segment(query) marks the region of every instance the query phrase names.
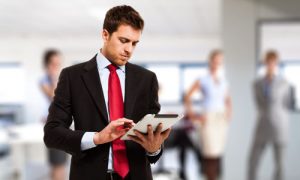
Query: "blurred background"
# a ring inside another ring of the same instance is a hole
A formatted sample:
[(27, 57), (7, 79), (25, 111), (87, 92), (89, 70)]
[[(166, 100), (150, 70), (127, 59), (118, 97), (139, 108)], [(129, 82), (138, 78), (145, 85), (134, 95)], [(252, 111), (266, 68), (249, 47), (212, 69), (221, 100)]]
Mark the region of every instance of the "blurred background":
[[(0, 0), (0, 179), (44, 180), (50, 179), (51, 166), (48, 161), (48, 153), (43, 141), (43, 127), (49, 103), (40, 86), (45, 73), (43, 58), (45, 51), (51, 48), (58, 49), (62, 56), (62, 68), (91, 59), (99, 50), (102, 43), (101, 36), (102, 24), (106, 11), (116, 5), (128, 4), (134, 7), (145, 20), (145, 28), (140, 42), (130, 62), (141, 65), (155, 72), (159, 80), (160, 92), (161, 113), (185, 113), (184, 96), (193, 83), (207, 72), (209, 53), (215, 49), (223, 49), (224, 55), (222, 73), (228, 81), (233, 108), (222, 163), (222, 180), (238, 180), (247, 179), (248, 160), (255, 129), (257, 113), (253, 96), (253, 83), (256, 78), (264, 73), (263, 56), (268, 49), (275, 49), (280, 55), (279, 73), (293, 85), (295, 92), (295, 106), (289, 117), (288, 141), (284, 158), (285, 180), (300, 180), (300, 158), (299, 154), (300, 146), (300, 33), (300, 0), (189, 0), (183, 1), (177, 0), (151, 1), (141, 0), (137, 1), (105, 0), (50, 0)], [(185, 171), (186, 179), (194, 180), (205, 179), (200, 173), (197, 155), (192, 147), (200, 148), (199, 125), (193, 121), (184, 136), (188, 137), (192, 145), (185, 146), (186, 163), (184, 167), (181, 160), (182, 150), (171, 140), (181, 135), (175, 128), (161, 161), (153, 166), (154, 179), (182, 179), (182, 167)], [(272, 179), (274, 168), (272, 146), (266, 148), (258, 169), (258, 177), (263, 180)], [(198, 92), (192, 98), (195, 113), (201, 114), (202, 93)], [(178, 124), (176, 128), (181, 129), (187, 124)], [(70, 156), (65, 165), (68, 172)]]

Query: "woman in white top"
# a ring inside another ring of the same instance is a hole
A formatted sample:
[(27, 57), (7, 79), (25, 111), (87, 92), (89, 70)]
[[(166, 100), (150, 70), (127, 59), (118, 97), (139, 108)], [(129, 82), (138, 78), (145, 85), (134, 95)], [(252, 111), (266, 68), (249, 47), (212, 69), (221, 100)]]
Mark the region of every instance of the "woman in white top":
[(231, 115), (231, 99), (228, 92), (228, 87), (226, 79), (220, 73), (220, 67), (222, 66), (223, 58), (223, 53), (219, 50), (215, 50), (210, 53), (209, 59), (209, 70), (207, 75), (198, 79), (187, 93), (185, 97), (185, 103), (188, 114), (192, 117), (196, 117), (192, 109), (192, 104), (191, 97), (193, 93), (197, 91), (201, 91), (203, 95), (203, 99), (202, 106), (203, 111), (200, 118), (192, 118), (200, 120), (201, 124), (200, 132), (202, 161), (202, 172), (208, 180), (213, 180), (217, 179), (220, 175), (221, 169), (221, 165), (220, 161), (223, 154), (226, 140), (228, 125), (229, 120)]

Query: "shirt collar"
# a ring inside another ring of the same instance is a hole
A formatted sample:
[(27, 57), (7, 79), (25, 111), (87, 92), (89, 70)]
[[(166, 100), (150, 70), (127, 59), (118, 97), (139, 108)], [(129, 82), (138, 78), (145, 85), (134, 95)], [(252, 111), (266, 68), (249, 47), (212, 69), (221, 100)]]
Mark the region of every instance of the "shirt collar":
[[(96, 59), (98, 68), (101, 72), (103, 70), (112, 63), (101, 53), (101, 51), (97, 54)], [(125, 65), (121, 66), (118, 66), (122, 71), (123, 72), (125, 73)]]
[(279, 78), (279, 75), (278, 74), (274, 74), (272, 80), (270, 81), (268, 81), (266, 74), (263, 79), (265, 83), (271, 83), (275, 81)]

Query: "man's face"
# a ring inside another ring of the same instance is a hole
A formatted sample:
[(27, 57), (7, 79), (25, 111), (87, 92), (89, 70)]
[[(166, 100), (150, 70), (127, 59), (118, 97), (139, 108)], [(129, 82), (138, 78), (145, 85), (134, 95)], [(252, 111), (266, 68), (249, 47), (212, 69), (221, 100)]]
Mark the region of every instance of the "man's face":
[(269, 58), (271, 59), (267, 59), (265, 63), (266, 63), (266, 68), (268, 73), (273, 74), (275, 73), (277, 67), (278, 61), (276, 58)]
[(114, 64), (120, 66), (124, 65), (127, 63), (131, 56), (136, 46), (139, 41), (141, 34), (142, 31), (140, 30), (135, 29), (128, 25), (120, 25), (117, 30), (111, 34), (109, 34), (107, 30), (103, 29), (102, 36), (104, 43), (102, 50), (103, 55)]

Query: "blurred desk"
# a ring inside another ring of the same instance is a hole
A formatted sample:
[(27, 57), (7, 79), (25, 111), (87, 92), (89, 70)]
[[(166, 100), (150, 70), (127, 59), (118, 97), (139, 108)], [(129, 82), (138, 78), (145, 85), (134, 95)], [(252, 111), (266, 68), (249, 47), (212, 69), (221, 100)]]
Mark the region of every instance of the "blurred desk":
[(12, 145), (16, 145), (14, 144), (20, 145), (18, 144), (39, 143), (43, 143), (43, 137), (44, 133), (43, 132), (43, 128), (44, 124), (40, 123), (31, 123), (33, 124), (28, 124), (12, 126), (7, 129), (9, 137), (9, 143)]
[(8, 143), (10, 147), (11, 158), (14, 175), (18, 179), (23, 180), (28, 179), (26, 174), (28, 171), (28, 167), (26, 170), (26, 167), (28, 164), (33, 162), (37, 164), (46, 164), (47, 160), (46, 159), (46, 148), (43, 141), (43, 129), (44, 123), (33, 123), (31, 124), (27, 124), (11, 126), (6, 129), (8, 136)]

